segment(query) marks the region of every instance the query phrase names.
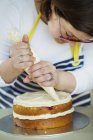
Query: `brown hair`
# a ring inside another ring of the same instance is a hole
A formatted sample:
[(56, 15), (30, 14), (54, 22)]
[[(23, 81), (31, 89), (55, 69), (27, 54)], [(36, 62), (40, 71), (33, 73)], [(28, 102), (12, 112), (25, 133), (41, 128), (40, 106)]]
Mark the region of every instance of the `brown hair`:
[(47, 21), (49, 21), (51, 17), (52, 12), (51, 5), (54, 4), (55, 13), (59, 16), (63, 18), (69, 22), (72, 26), (78, 30), (86, 33), (91, 36), (93, 36), (93, 0), (42, 0), (41, 5), (41, 13), (45, 16)]

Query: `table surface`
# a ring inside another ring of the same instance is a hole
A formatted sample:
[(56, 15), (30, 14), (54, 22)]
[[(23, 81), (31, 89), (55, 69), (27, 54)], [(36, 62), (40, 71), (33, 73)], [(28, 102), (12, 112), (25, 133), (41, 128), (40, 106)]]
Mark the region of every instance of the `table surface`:
[[(76, 111), (80, 112), (88, 116), (90, 120), (90, 122), (88, 126), (82, 129), (75, 132), (68, 133), (59, 135), (45, 136), (41, 137), (41, 136), (36, 137), (32, 136), (25, 136), (13, 135), (0, 132), (0, 140), (19, 140), (17, 139), (24, 140), (80, 140), (78, 139), (82, 140), (80, 139), (89, 140), (93, 140), (93, 107), (79, 107), (75, 109), (77, 110)], [(11, 112), (11, 109), (6, 109), (4, 110), (0, 110), (0, 118), (1, 118), (7, 115), (11, 114), (12, 110)], [(7, 124), (6, 125), (7, 127)]]

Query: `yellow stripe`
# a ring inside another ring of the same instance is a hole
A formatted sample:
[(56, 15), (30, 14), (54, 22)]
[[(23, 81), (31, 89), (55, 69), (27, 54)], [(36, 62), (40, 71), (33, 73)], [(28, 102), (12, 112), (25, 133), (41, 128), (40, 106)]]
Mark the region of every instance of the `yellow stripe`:
[(72, 55), (74, 59), (73, 63), (71, 64), (75, 67), (78, 66), (80, 63), (79, 56), (80, 44), (81, 43), (76, 42), (75, 47), (71, 47)]
[(34, 34), (38, 24), (40, 20), (41, 14), (40, 12), (38, 16), (38, 17), (35, 22), (33, 27), (29, 33), (28, 34), (29, 41), (31, 41), (32, 38)]

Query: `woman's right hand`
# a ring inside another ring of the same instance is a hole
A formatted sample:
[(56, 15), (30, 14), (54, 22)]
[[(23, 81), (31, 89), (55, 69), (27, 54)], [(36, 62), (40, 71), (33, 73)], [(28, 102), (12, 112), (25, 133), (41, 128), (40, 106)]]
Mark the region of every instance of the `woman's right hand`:
[(33, 65), (35, 58), (33, 57), (33, 53), (31, 51), (28, 39), (28, 36), (26, 35), (24, 35), (22, 41), (22, 42), (17, 43), (13, 46), (11, 47), (10, 52), (11, 57), (12, 61), (12, 64), (15, 69), (22, 70), (26, 69), (27, 67), (31, 67)]

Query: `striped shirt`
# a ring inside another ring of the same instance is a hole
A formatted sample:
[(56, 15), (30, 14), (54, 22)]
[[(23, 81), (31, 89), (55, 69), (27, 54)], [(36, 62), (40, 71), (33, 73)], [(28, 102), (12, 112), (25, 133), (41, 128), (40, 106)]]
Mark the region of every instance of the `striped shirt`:
[[(33, 37), (30, 43), (31, 46), (37, 55), (41, 60), (49, 61), (50, 62), (59, 70), (68, 71), (73, 74), (76, 80), (76, 87), (72, 94), (73, 105), (76, 106), (81, 106), (89, 105), (91, 100), (90, 97), (89, 91), (93, 88), (93, 79), (92, 70), (93, 72), (92, 63), (93, 57), (92, 53), (93, 49), (92, 43), (90, 44), (81, 44), (79, 55), (80, 64), (74, 68), (72, 64), (73, 60), (73, 59), (70, 47), (68, 43), (63, 44), (59, 44), (53, 39), (48, 30), (48, 27), (41, 21), (40, 21)], [(17, 32), (22, 38), (23, 34), (27, 34), (31, 29), (37, 17), (37, 14), (35, 5), (34, 0), (27, 0), (29, 1), (23, 0), (18, 1), (14, 0), (1, 0), (0, 11), (0, 19), (2, 19), (0, 25), (0, 38), (1, 36), (0, 43), (0, 63), (2, 63), (8, 59), (10, 55), (9, 50), (12, 44), (8, 37), (10, 32)], [(23, 81), (27, 74), (24, 71), (14, 82), (10, 84), (6, 84), (1, 77), (0, 84), (1, 85), (0, 92), (0, 106), (1, 108), (12, 107), (13, 99), (18, 95), (22, 94), (26, 92), (36, 92), (40, 90), (43, 90), (39, 85), (33, 82), (31, 82), (28, 84), (24, 84)], [(3, 11), (4, 15), (2, 16), (1, 12), (2, 13)], [(9, 12), (4, 12), (6, 10)]]

